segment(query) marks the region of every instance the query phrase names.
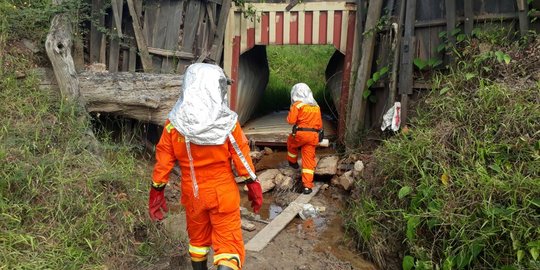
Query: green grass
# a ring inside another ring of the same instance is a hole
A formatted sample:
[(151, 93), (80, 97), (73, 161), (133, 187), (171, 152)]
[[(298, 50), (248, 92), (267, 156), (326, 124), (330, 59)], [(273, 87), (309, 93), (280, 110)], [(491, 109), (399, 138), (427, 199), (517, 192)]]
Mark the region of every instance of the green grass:
[[(284, 46), (266, 46), (270, 71), (269, 81), (262, 100), (259, 111), (261, 113), (266, 113), (277, 110), (288, 110), (290, 103), (290, 91), (293, 85), (300, 82), (306, 83), (310, 86), (319, 105), (325, 108), (327, 107), (324, 99), (325, 89), (325, 77), (324, 73), (329, 60), (335, 50), (332, 46), (327, 46), (288, 45)], [(327, 97), (328, 101), (331, 103), (330, 99)], [(264, 102), (269, 100), (273, 102)]]
[[(50, 17), (40, 17), (39, 7), (51, 9), (49, 1), (31, 1), (32, 7), (21, 7), (24, 1), (0, 1), (0, 9), (3, 15), (9, 7), (10, 16), (0, 16), (0, 116), (0, 269), (132, 269), (134, 265), (147, 264), (175, 251), (175, 243), (150, 221), (147, 214), (147, 199), (151, 170), (147, 160), (139, 160), (137, 148), (124, 141), (113, 141), (108, 133), (98, 134), (99, 147), (88, 133), (91, 128), (90, 120), (77, 106), (61, 99), (56, 91), (40, 90), (38, 78), (31, 72), (38, 57), (14, 45), (21, 38), (31, 38), (36, 42), (42, 42), (48, 28), (43, 25)], [(24, 25), (31, 26), (25, 34), (15, 32)], [(16, 79), (16, 71), (23, 71), (27, 77)], [(28, 18), (18, 25), (14, 18)]]
[[(386, 140), (375, 152), (374, 175), (358, 184), (356, 195), (351, 204), (348, 228), (357, 235), (360, 244), (369, 251), (375, 261), (389, 269), (400, 267), (407, 269), (540, 269), (540, 95), (540, 84), (524, 83), (515, 72), (512, 77), (500, 77), (499, 71), (512, 70), (528, 61), (539, 60), (513, 59), (509, 66), (483, 54), (469, 52), (458, 57), (459, 66), (435, 78), (436, 87), (420, 104), (407, 132)], [(514, 55), (513, 50), (523, 50), (508, 46), (493, 48)], [(529, 53), (527, 58), (538, 57)], [(398, 254), (399, 259), (390, 260)]]

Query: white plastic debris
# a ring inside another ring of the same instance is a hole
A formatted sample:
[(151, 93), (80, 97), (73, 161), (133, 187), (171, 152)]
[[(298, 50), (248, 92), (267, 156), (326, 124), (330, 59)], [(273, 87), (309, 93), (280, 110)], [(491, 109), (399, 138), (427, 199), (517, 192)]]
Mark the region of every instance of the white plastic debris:
[(401, 106), (400, 102), (395, 102), (393, 107), (391, 108), (384, 114), (382, 123), (381, 128), (382, 131), (386, 130), (389, 126), (392, 131), (398, 131), (400, 127), (401, 119)]
[(301, 211), (299, 212), (299, 216), (304, 220), (317, 217), (319, 214), (316, 208), (312, 205), (308, 203), (307, 203), (305, 204), (304, 204)]

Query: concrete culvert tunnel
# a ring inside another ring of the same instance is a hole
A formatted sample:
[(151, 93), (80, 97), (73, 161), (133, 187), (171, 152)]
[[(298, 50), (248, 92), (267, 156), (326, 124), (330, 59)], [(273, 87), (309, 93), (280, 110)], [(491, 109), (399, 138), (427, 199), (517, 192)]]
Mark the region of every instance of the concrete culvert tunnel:
[(338, 106), (344, 55), (330, 45), (295, 45), (271, 46), (256, 46), (239, 56), (237, 99), (233, 102), (246, 134), (251, 140), (260, 145), (284, 145), (291, 128), (286, 122), (286, 118), (290, 104), (290, 89), (295, 83), (304, 82), (309, 85), (322, 112), (325, 131), (325, 138), (335, 139), (338, 114), (336, 107)]

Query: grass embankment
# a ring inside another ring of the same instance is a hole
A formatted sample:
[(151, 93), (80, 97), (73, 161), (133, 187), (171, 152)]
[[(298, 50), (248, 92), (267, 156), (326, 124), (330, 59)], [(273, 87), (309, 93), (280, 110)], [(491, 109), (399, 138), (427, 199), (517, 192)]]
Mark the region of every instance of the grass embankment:
[[(269, 81), (260, 105), (259, 112), (266, 113), (278, 110), (288, 109), (290, 105), (290, 91), (293, 85), (300, 82), (308, 84), (313, 92), (315, 98), (321, 107), (327, 108), (325, 97), (325, 77), (324, 73), (329, 60), (336, 49), (331, 46), (309, 46), (288, 45), (284, 46), (266, 46), (270, 71)], [(328, 96), (328, 103), (332, 103)]]
[(456, 55), (458, 65), (447, 73), (436, 77), (436, 88), (421, 101), (407, 131), (387, 140), (376, 150), (365, 179), (358, 184), (350, 211), (348, 228), (356, 234), (361, 245), (383, 269), (517, 269), (540, 269), (540, 81), (540, 41), (523, 47), (510, 46), (498, 47), (473, 40)]
[[(15, 8), (4, 1), (0, 4), (2, 12), (11, 12), (9, 17), (0, 16), (0, 128), (0, 269), (88, 269), (97, 268), (126, 269), (135, 263), (155, 259), (167, 251), (174, 252), (173, 244), (148, 221), (146, 204), (150, 172), (149, 168), (134, 157), (135, 148), (127, 143), (116, 143), (109, 140), (107, 134), (98, 134), (100, 149), (96, 153), (92, 139), (88, 139), (87, 132), (91, 127), (89, 120), (72, 104), (62, 101), (56, 92), (39, 90), (38, 79), (30, 70), (35, 66), (36, 59), (44, 59), (44, 54), (34, 55), (22, 45), (19, 38), (44, 37), (45, 23), (51, 17), (29, 16), (34, 13), (41, 14), (49, 1), (42, 1), (41, 6), (35, 1), (30, 1), (36, 8), (19, 6)], [(17, 21), (25, 19), (22, 23), (35, 25), (19, 35)], [(43, 40), (35, 40), (37, 45)]]

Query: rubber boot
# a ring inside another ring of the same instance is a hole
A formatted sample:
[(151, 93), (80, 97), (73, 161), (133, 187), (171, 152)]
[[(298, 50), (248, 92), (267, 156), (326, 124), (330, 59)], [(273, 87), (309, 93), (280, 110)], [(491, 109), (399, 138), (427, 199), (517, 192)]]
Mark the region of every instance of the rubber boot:
[(193, 269), (194, 270), (208, 270), (207, 264), (207, 260), (203, 260), (205, 261), (191, 261)]
[(233, 270), (233, 268), (223, 265), (219, 265), (217, 269), (218, 270)]
[(299, 167), (298, 163), (293, 163), (289, 161), (288, 162), (289, 166), (293, 168), (294, 169), (298, 169)]

